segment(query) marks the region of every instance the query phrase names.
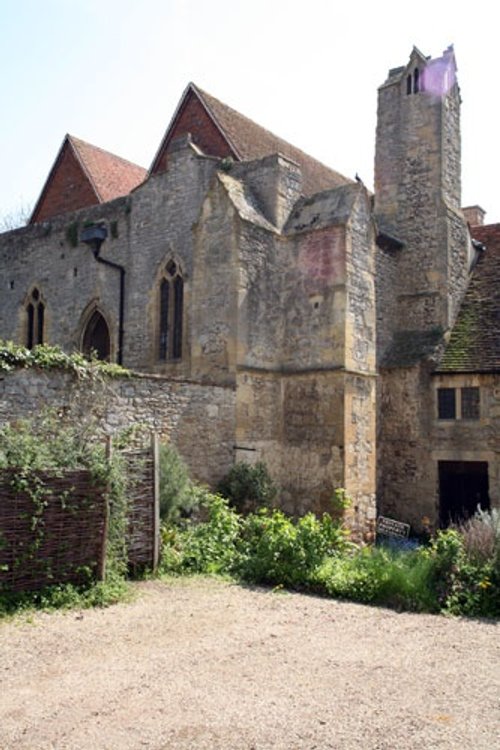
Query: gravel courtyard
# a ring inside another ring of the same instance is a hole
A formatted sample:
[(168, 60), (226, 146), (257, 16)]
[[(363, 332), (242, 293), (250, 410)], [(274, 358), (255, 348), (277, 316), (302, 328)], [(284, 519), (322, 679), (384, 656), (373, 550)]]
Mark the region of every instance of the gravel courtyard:
[(102, 610), (35, 615), (30, 622), (18, 619), (0, 624), (0, 750), (46, 750), (213, 749), (250, 750), (281, 749), (396, 750), (414, 749), (493, 750), (500, 747), (500, 697), (498, 624), (433, 616), (405, 614), (309, 596), (246, 588), (208, 579), (137, 583), (134, 601)]

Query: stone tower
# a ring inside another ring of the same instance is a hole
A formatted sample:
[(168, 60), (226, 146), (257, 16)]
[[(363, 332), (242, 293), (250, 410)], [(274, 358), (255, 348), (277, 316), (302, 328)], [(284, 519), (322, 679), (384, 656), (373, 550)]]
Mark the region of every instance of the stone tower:
[(375, 212), (379, 236), (379, 245), (392, 257), (384, 270), (385, 280), (381, 289), (381, 336), (382, 349), (387, 347), (393, 335), (405, 331), (447, 331), (452, 325), (467, 281), (469, 244), (467, 225), (461, 212), (460, 95), (456, 77), (455, 54), (450, 46), (440, 58), (430, 59), (414, 47), (407, 66), (390, 70), (387, 81), (379, 88), (375, 167)]
[(436, 520), (437, 468), (439, 457), (433, 454), (430, 440), (436, 417), (436, 396), (432, 378), (436, 357), (454, 323), (468, 281), (470, 237), (467, 224), (461, 210), (460, 94), (456, 78), (456, 64), (452, 48), (447, 49), (440, 58), (429, 59), (414, 47), (407, 65), (390, 71), (387, 80), (379, 89), (375, 171), (375, 218), (377, 229), (377, 351), (378, 367), (377, 406), (378, 462), (377, 501), (380, 514), (407, 519), (417, 531), (424, 516)]

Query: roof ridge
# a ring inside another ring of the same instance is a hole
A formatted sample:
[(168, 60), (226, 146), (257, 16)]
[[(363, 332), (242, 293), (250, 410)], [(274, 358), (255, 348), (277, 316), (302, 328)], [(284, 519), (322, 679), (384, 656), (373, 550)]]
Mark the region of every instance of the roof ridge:
[(66, 136), (66, 140), (71, 146), (80, 165), (88, 179), (100, 203), (103, 202), (103, 197), (96, 184), (95, 180), (84, 159), (78, 146), (79, 142), (93, 148), (97, 148), (83, 140), (73, 136), (69, 132)]
[(147, 169), (138, 164), (115, 153), (87, 141), (71, 134), (68, 134), (65, 136), (73, 142), (75, 141), (84, 145), (121, 161), (132, 166), (137, 167), (147, 172)]
[(217, 103), (234, 112), (241, 117), (245, 117), (231, 107), (197, 86), (194, 82), (190, 82), (189, 87), (199, 98), (216, 126), (223, 134), (225, 138), (236, 155), (240, 158), (239, 150), (235, 145), (231, 137), (224, 129), (220, 123), (216, 113), (214, 113), (210, 103), (205, 101), (205, 96), (209, 99), (214, 99)]
[[(189, 85), (195, 92), (215, 101), (216, 103), (237, 116), (245, 120), (258, 129), (265, 132), (277, 141), (284, 144), (295, 152), (299, 153), (308, 159), (323, 167), (336, 175), (345, 179), (347, 184), (354, 182), (323, 162), (307, 153), (298, 147), (287, 141), (272, 131), (253, 120), (211, 94), (202, 89), (196, 84), (192, 82)], [(203, 102), (208, 108), (212, 117), (218, 121), (217, 115), (210, 106), (210, 102)], [(231, 147), (233, 147), (232, 141), (222, 125), (219, 122), (220, 129), (224, 130), (224, 135), (230, 143)]]

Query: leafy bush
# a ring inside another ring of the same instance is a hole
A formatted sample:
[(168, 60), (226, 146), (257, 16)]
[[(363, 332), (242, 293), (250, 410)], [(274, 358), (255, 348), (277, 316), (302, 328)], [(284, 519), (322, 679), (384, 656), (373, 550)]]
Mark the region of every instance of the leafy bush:
[(313, 514), (309, 513), (295, 521), (279, 510), (263, 509), (250, 515), (243, 521), (241, 547), (242, 552), (238, 572), (245, 580), (304, 588), (310, 581), (315, 571), (323, 562), (326, 556), (336, 555), (345, 551), (347, 543), (345, 532), (329, 515), (325, 514), (319, 519)]
[(490, 511), (485, 511), (479, 508), (473, 517), (455, 527), (462, 537), (467, 555), (478, 562), (484, 562), (497, 556), (500, 552), (500, 512), (497, 508)]
[[(428, 547), (401, 549), (388, 547), (354, 547), (340, 522), (326, 514), (319, 518), (310, 513), (296, 521), (280, 511), (263, 508), (244, 517), (229, 506), (227, 500), (200, 490), (207, 520), (197, 524), (190, 521), (183, 527), (169, 525), (164, 528), (163, 570), (180, 573), (222, 573), (236, 576), (242, 580), (283, 586), (325, 594), (354, 601), (418, 612), (443, 612), (458, 615), (494, 617), (500, 615), (500, 583), (498, 545), (481, 547), (481, 555), (463, 533), (455, 529), (440, 532)], [(475, 520), (496, 528), (492, 517)], [(483, 530), (476, 530), (474, 538), (483, 539)]]
[(130, 371), (114, 363), (109, 363), (96, 359), (89, 361), (79, 351), (67, 355), (59, 346), (50, 346), (46, 344), (40, 344), (31, 349), (16, 344), (11, 341), (0, 340), (0, 372), (8, 372), (18, 368), (25, 368), (34, 367), (42, 369), (58, 368), (70, 371), (82, 378), (101, 376), (114, 377), (125, 377), (130, 375)]
[(75, 586), (69, 583), (53, 585), (34, 592), (8, 593), (0, 593), (0, 617), (11, 615), (36, 609), (48, 610), (77, 608), (84, 609), (96, 606), (101, 607), (109, 606), (130, 596), (130, 589), (122, 576), (111, 573), (105, 580), (92, 585), (82, 586)]
[(436, 597), (428, 585), (432, 567), (432, 561), (424, 550), (405, 551), (384, 547), (365, 547), (358, 550), (353, 554), (334, 559), (329, 558), (318, 572), (315, 583), (329, 595), (364, 603), (376, 604), (404, 610), (433, 612), (438, 610)]
[(238, 542), (241, 526), (241, 518), (234, 510), (230, 508), (226, 499), (200, 488), (193, 488), (197, 503), (206, 514), (206, 520), (200, 523), (195, 523), (190, 520), (181, 528), (168, 524), (163, 527), (163, 551), (161, 568), (163, 572), (186, 573), (230, 574), (234, 570), (238, 556)]
[(438, 533), (431, 546), (430, 553), (433, 563), (431, 585), (436, 593), (441, 611), (457, 615), (480, 616), (500, 616), (500, 571), (498, 549), (494, 550), (492, 556), (486, 558), (484, 547), (479, 556), (476, 548), (468, 549), (466, 539), (458, 529), (448, 529)]
[(277, 488), (273, 482), (266, 466), (263, 462), (258, 462), (254, 465), (240, 462), (235, 464), (221, 481), (217, 488), (218, 493), (230, 500), (231, 504), (240, 512), (247, 512), (263, 506), (270, 507), (277, 494)]
[(188, 468), (173, 445), (169, 444), (161, 444), (160, 449), (160, 515), (163, 520), (173, 522), (190, 515), (197, 506), (197, 494), (189, 478)]

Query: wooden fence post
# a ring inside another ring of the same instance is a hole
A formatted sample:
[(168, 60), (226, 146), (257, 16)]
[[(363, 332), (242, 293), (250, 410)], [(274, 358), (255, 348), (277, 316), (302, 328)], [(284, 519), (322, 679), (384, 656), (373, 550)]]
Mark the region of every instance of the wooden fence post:
[(153, 572), (156, 571), (159, 563), (160, 543), (160, 471), (159, 448), (159, 440), (157, 432), (153, 432), (151, 436), (151, 448), (153, 463), (153, 490), (154, 494), (153, 511), (153, 557), (152, 564)]
[[(105, 514), (103, 528), (100, 560), (98, 566), (97, 575), (97, 579), (101, 581), (105, 581), (106, 571), (106, 561), (107, 541), (109, 526), (109, 507), (108, 492), (106, 492), (106, 497), (104, 501), (104, 510)], [(111, 460), (113, 448), (112, 443), (112, 437), (108, 434), (106, 437), (106, 458), (108, 462)], [(109, 490), (109, 486), (105, 489)]]

